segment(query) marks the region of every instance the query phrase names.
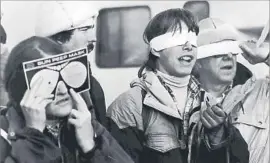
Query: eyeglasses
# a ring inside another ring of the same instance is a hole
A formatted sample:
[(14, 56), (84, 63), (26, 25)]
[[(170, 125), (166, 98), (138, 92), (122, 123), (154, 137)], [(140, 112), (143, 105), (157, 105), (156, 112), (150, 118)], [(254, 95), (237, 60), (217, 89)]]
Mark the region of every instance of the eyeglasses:
[(86, 26), (78, 28), (78, 30), (82, 31), (86, 31), (90, 29), (92, 29), (96, 26), (94, 24), (92, 25)]
[(76, 28), (81, 31), (86, 31), (90, 29), (93, 29), (95, 27), (96, 17), (97, 16), (92, 16), (94, 17), (90, 17), (92, 18), (85, 23), (87, 24), (81, 25), (83, 26)]

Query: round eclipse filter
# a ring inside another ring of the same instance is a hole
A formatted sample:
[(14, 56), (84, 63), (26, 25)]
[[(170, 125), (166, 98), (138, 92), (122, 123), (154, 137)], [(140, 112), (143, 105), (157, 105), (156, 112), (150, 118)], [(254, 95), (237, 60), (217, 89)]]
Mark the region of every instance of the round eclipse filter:
[(30, 84), (30, 88), (31, 88), (33, 87), (33, 83), (40, 78), (42, 78), (42, 81), (40, 86), (39, 87), (38, 94), (41, 95), (47, 95), (51, 94), (56, 86), (59, 76), (59, 72), (47, 69), (43, 69), (35, 74), (31, 80)]
[(74, 62), (71, 62), (65, 67), (60, 71), (60, 73), (62, 77), (66, 84), (67, 84), (71, 87), (76, 88), (80, 88), (78, 87), (82, 86), (85, 81), (87, 77), (87, 69), (83, 63), (76, 61), (72, 61)]

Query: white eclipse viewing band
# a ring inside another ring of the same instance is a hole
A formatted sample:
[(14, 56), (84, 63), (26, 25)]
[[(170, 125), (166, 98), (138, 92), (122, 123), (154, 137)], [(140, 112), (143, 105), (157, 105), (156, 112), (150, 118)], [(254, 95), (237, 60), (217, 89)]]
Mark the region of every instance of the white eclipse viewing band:
[(150, 41), (150, 45), (151, 49), (154, 49), (154, 51), (158, 51), (163, 50), (167, 48), (171, 48), (172, 47), (186, 44), (186, 42), (188, 42), (192, 44), (193, 46), (197, 46), (197, 37), (195, 33), (194, 32), (182, 31), (180, 34), (180, 30), (179, 32), (169, 32), (162, 35), (160, 35), (154, 38)]
[(221, 42), (220, 42), (204, 45), (198, 47), (197, 50), (197, 59), (200, 59), (209, 57), (219, 55), (229, 54), (230, 53), (235, 54), (239, 54), (243, 53), (239, 46), (239, 42), (237, 41), (223, 41)]

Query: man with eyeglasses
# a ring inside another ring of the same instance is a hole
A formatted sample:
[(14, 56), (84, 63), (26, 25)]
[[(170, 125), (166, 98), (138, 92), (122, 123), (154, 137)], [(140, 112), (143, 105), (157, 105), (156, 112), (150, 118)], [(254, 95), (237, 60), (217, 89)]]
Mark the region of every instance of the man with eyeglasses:
[[(35, 30), (35, 35), (37, 36), (48, 37), (57, 42), (61, 44), (68, 51), (76, 50), (77, 49), (87, 47), (90, 55), (94, 48), (94, 43), (96, 40), (96, 19), (98, 15), (98, 9), (96, 5), (92, 2), (83, 2), (53, 1), (41, 3), (37, 11), (37, 16)], [(92, 109), (97, 119), (102, 125), (106, 127), (105, 117), (106, 113), (105, 99), (103, 90), (99, 82), (90, 74), (90, 86), (91, 88), (89, 93), (84, 93), (84, 96), (90, 96), (93, 104), (94, 109)]]

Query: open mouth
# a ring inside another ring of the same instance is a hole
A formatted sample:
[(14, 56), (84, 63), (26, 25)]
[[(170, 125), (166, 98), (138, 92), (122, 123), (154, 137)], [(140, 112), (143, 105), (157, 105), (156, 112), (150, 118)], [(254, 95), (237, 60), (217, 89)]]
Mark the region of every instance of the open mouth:
[(222, 67), (221, 68), (221, 69), (226, 70), (230, 70), (234, 67), (231, 65), (227, 65)]
[(189, 63), (195, 58), (191, 55), (184, 55), (186, 56), (179, 57), (178, 60), (181, 61), (185, 61)]
[(58, 99), (57, 100), (55, 104), (57, 105), (61, 105), (66, 103), (69, 102), (70, 98), (71, 97), (66, 97)]

